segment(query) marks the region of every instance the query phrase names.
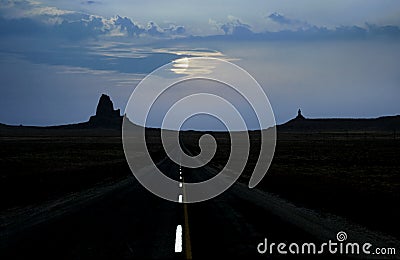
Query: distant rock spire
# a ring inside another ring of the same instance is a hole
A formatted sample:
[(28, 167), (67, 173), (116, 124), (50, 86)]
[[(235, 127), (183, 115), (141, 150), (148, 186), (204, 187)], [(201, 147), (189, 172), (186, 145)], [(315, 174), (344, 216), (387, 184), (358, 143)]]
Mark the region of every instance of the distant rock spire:
[(102, 94), (102, 96), (100, 98), (98, 105), (97, 104), (96, 115), (98, 117), (111, 117), (120, 116), (120, 111), (119, 109), (115, 110), (112, 102), (109, 96), (104, 94)]
[(299, 107), (298, 112), (296, 119), (305, 119), (305, 118), (302, 114), (301, 110)]
[(96, 115), (91, 117), (89, 121), (92, 125), (96, 126), (105, 127), (118, 127), (121, 125), (122, 121), (122, 117), (120, 114), (120, 109), (118, 109), (114, 110), (114, 107), (112, 102), (109, 96), (104, 94), (103, 93), (99, 100), (96, 111)]

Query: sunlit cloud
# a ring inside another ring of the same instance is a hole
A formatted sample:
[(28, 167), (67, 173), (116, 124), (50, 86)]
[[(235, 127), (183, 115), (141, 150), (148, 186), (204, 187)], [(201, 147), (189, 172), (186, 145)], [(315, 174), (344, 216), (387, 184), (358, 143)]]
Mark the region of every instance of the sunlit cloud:
[(222, 58), (226, 56), (221, 52), (216, 50), (201, 48), (190, 49), (180, 48), (157, 48), (152, 50), (152, 52), (157, 52), (161, 53), (166, 52), (182, 56), (204, 57), (209, 57)]
[(75, 11), (63, 10), (53, 7), (46, 6), (44, 7), (37, 7), (27, 11), (24, 14), (29, 17), (30, 16), (38, 16), (43, 15), (54, 16), (58, 16), (75, 13)]
[(171, 68), (171, 71), (176, 74), (187, 75), (197, 76), (202, 75), (206, 75), (212, 73), (212, 72), (215, 67), (211, 64), (200, 59), (199, 60), (195, 59), (195, 60), (191, 59), (190, 61), (187, 57), (185, 57), (173, 61), (173, 68)]
[(0, 11), (3, 17), (11, 19), (21, 18), (36, 17), (44, 16), (48, 17), (55, 16), (61, 16), (76, 13), (75, 11), (65, 10), (60, 9), (55, 7), (42, 5), (39, 1), (25, 0), (20, 1), (14, 0), (0, 0)]
[(57, 72), (59, 74), (82, 74), (101, 75), (109, 75), (113, 73), (113, 71), (101, 70), (96, 70), (80, 67), (59, 66), (58, 66), (54, 66), (60, 68)]

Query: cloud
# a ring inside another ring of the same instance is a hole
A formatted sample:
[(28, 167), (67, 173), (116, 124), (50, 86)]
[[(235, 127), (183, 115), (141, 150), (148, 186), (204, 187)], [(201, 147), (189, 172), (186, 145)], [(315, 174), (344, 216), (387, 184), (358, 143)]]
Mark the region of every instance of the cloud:
[[(63, 10), (54, 7), (46, 6), (34, 1), (28, 0), (17, 1), (15, 0), (0, 0), (0, 32), (5, 35), (23, 33), (29, 33), (30, 35), (47, 33), (49, 37), (53, 36), (72, 39), (75, 40), (80, 39), (104, 37), (138, 37), (145, 36), (166, 38), (186, 34), (185, 26), (180, 25), (171, 25), (167, 28), (162, 28), (152, 21), (148, 23), (147, 27), (143, 26), (127, 17), (116, 16), (109, 18), (87, 14), (82, 12)], [(81, 3), (90, 4), (100, 3), (97, 1), (86, 1)]]
[(65, 20), (60, 24), (54, 25), (54, 30), (57, 35), (72, 39), (81, 39), (91, 37), (95, 38), (98, 36), (106, 34), (108, 30), (104, 25), (102, 18), (94, 16), (90, 16), (89, 19), (83, 19), (76, 21), (69, 21)]
[(228, 21), (224, 23), (219, 23), (211, 19), (209, 19), (209, 24), (221, 31), (226, 35), (244, 36), (253, 34), (252, 29), (251, 31), (251, 26), (241, 21), (240, 19), (233, 16), (228, 16)]
[(88, 0), (86, 1), (82, 1), (81, 4), (86, 5), (91, 5), (101, 3), (98, 1)]
[(389, 35), (396, 36), (400, 36), (400, 28), (397, 26), (389, 25), (383, 26), (379, 26), (372, 24), (366, 23), (366, 25), (370, 34), (377, 36), (385, 36)]
[(121, 17), (117, 15), (115, 19), (113, 19), (113, 22), (115, 26), (119, 26), (121, 32), (125, 32), (129, 35), (127, 36), (138, 36), (146, 31), (146, 30), (139, 25), (135, 23), (130, 19), (126, 17)]
[(42, 35), (49, 32), (49, 27), (44, 24), (40, 22), (28, 18), (10, 19), (5, 19), (1, 17), (0, 18), (0, 36), (19, 35), (29, 36), (34, 35)]
[(25, 12), (24, 13), (27, 17), (38, 16), (61, 16), (63, 15), (75, 13), (74, 11), (64, 10), (59, 9), (54, 7), (44, 6), (46, 7), (39, 6), (37, 7), (35, 7), (30, 10), (28, 10)]
[(184, 26), (180, 25), (171, 24), (169, 28), (162, 29), (165, 31), (163, 32), (165, 32), (172, 35), (184, 35), (186, 32), (186, 30)]
[(267, 18), (281, 25), (292, 26), (298, 28), (307, 28), (311, 27), (311, 25), (304, 21), (293, 19), (288, 18), (283, 15), (276, 12), (273, 13), (267, 16)]
[[(122, 37), (129, 38), (139, 38), (155, 40), (160, 39), (193, 38), (183, 25), (171, 24), (161, 27), (154, 21), (150, 21), (147, 25), (143, 25), (127, 17), (116, 16), (110, 18), (74, 11), (60, 9), (29, 0), (0, 0), (0, 37), (8, 35), (16, 35), (46, 37), (52, 37), (75, 40)], [(307, 22), (290, 18), (275, 12), (266, 17), (280, 26), (279, 30), (271, 31), (267, 30), (255, 32), (249, 24), (234, 16), (229, 16), (225, 22), (218, 22), (210, 19), (209, 23), (218, 35), (207, 37), (212, 38), (224, 39), (221, 35), (231, 39), (242, 40), (320, 40), (343, 39), (364, 39), (374, 37), (400, 37), (399, 27), (389, 25), (383, 26), (368, 24), (362, 27), (358, 26), (339, 26), (335, 28), (318, 27)]]
[(30, 0), (0, 0), (0, 15), (5, 18), (9, 19), (26, 18), (33, 18), (38, 19), (51, 17), (56, 16), (64, 16), (62, 15), (77, 13), (74, 11), (66, 10), (62, 10), (55, 7), (45, 6), (38, 2)]
[(149, 35), (154, 36), (162, 36), (163, 34), (163, 30), (155, 23), (156, 22), (150, 21), (147, 26), (146, 30)]
[(341, 26), (331, 29), (324, 27), (320, 27), (312, 25), (307, 22), (294, 19), (290, 19), (276, 12), (269, 15), (268, 18), (284, 26), (281, 29), (276, 31), (271, 31), (267, 30), (259, 32), (252, 31), (251, 26), (241, 21), (241, 19), (231, 16), (228, 17), (228, 21), (223, 24), (209, 18), (209, 24), (213, 27), (218, 29), (224, 33), (224, 35), (205, 36), (208, 38), (215, 38), (223, 40), (225, 37), (230, 39), (243, 40), (262, 40), (266, 41), (283, 40), (323, 40), (346, 39), (364, 39), (375, 36), (380, 34), (391, 37), (400, 35), (398, 27), (394, 26), (384, 26), (386, 27), (368, 25), (364, 28), (357, 26)]

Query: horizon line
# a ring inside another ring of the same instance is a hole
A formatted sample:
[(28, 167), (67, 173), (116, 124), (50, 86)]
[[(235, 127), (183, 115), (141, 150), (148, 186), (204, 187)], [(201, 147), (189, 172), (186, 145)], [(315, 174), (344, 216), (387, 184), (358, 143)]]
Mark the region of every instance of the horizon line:
[[(390, 115), (382, 115), (374, 117), (304, 117), (303, 121), (304, 120), (371, 120), (389, 117), (395, 117), (400, 116), (400, 114), (392, 114)], [(9, 124), (0, 122), (0, 126), (23, 127), (45, 128), (52, 127), (56, 127), (76, 125), (87, 123), (90, 122), (89, 121), (73, 122), (67, 122), (59, 124), (47, 125), (41, 125), (19, 124)], [(169, 129), (153, 126), (144, 126), (133, 123), (136, 125), (142, 127), (153, 129), (161, 129), (175, 131), (211, 131), (226, 132), (226, 130), (220, 130), (212, 129), (208, 130), (188, 129), (183, 130)], [(281, 123), (276, 123), (275, 127), (283, 125), (297, 118), (296, 116)], [(254, 131), (265, 130), (270, 128), (274, 126), (271, 126), (265, 129), (247, 129), (246, 131)], [(122, 119), (126, 114), (120, 116)], [(246, 130), (239, 130), (244, 131)]]

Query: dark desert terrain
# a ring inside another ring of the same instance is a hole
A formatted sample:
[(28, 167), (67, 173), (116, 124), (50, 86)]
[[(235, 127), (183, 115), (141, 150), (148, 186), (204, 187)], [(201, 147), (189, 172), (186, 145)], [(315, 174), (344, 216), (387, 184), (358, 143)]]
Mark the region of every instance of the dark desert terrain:
[[(398, 222), (400, 215), (398, 208), (400, 192), (400, 161), (397, 157), (400, 153), (400, 116), (375, 119), (306, 119), (300, 113), (297, 117), (287, 123), (277, 127), (277, 144), (274, 158), (268, 173), (256, 189), (289, 201), (298, 207), (315, 210), (321, 214), (339, 216), (379, 233), (400, 239), (400, 232)], [(149, 200), (160, 200), (139, 186), (130, 171), (123, 152), (120, 129), (121, 117), (115, 114), (112, 104), (102, 97), (97, 114), (86, 123), (48, 128), (0, 125), (1, 156), (0, 209), (1, 222), (0, 227), (2, 250), (8, 257), (19, 250), (20, 241), (33, 238), (36, 226), (47, 225), (46, 214), (50, 216), (57, 207), (52, 207), (43, 213), (41, 222), (26, 225), (29, 234), (24, 239), (24, 224), (24, 214), (32, 214), (43, 205), (69, 198), (70, 204), (61, 214), (57, 213), (54, 218), (68, 218), (69, 208), (93, 207), (95, 206), (75, 206), (74, 198), (88, 198), (84, 205), (101, 204), (100, 193), (127, 180)], [(230, 142), (227, 134), (223, 132), (207, 132), (216, 138), (218, 145), (217, 154), (207, 167), (216, 170), (221, 169), (226, 163)], [(251, 131), (251, 155), (240, 181), (246, 185), (258, 155), (259, 132)], [(165, 158), (159, 139), (159, 129), (147, 129), (147, 137), (152, 155), (156, 162)], [(194, 154), (198, 152), (197, 140), (204, 133), (193, 131), (180, 132), (182, 143)], [(296, 231), (282, 230), (284, 239), (309, 237)], [(67, 256), (75, 256), (87, 253), (88, 248), (76, 248)], [(256, 216), (260, 213), (246, 204), (240, 204), (252, 217)], [(126, 257), (109, 252), (105, 253), (100, 250), (102, 257)], [(188, 205), (189, 212), (200, 212), (197, 205)], [(167, 167), (160, 166), (163, 171), (171, 171), (176, 165), (171, 164)], [(55, 244), (48, 243), (49, 250), (58, 248)], [(72, 217), (68, 220), (79, 225), (79, 220)], [(88, 195), (88, 191), (94, 193), (97, 189), (99, 196)], [(50, 228), (46, 228), (43, 234), (49, 236)], [(217, 219), (221, 217), (218, 212), (212, 212)], [(94, 249), (102, 243), (90, 245)], [(112, 197), (118, 192), (112, 189), (113, 195), (106, 195)], [(60, 224), (50, 222), (53, 228)], [(40, 255), (42, 251), (37, 249), (36, 253)], [(197, 245), (192, 245), (194, 253)], [(95, 213), (92, 218), (98, 217)]]

